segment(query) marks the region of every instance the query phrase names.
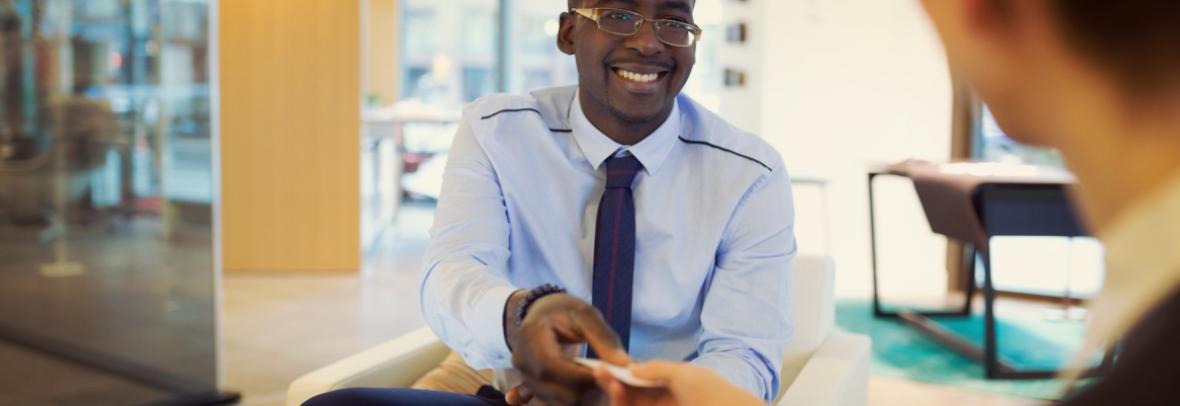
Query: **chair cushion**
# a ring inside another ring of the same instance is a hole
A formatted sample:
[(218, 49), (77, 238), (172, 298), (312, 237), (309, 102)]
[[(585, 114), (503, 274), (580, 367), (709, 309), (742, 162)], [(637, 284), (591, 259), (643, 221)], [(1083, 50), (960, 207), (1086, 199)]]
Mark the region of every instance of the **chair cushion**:
[(784, 351), (781, 373), (780, 395), (794, 380), (814, 352), (824, 341), (833, 330), (834, 322), (834, 301), (833, 297), (834, 267), (831, 258), (823, 256), (800, 256), (796, 258), (792, 283), (792, 313), (794, 320), (794, 331), (791, 339)]

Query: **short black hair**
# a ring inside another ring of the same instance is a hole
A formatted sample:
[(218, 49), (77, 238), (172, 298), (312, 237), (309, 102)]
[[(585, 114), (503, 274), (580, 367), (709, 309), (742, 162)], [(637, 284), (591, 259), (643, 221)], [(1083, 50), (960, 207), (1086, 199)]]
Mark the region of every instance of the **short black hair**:
[(1051, 8), (1063, 31), (1069, 45), (1115, 76), (1132, 90), (1138, 92), (1148, 92), (1180, 84), (1180, 1), (1172, 0), (1051, 0)]

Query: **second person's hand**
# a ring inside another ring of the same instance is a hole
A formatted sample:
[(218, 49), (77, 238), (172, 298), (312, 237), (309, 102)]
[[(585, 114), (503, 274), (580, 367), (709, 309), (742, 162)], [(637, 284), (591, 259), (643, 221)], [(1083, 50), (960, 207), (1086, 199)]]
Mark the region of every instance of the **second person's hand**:
[(731, 384), (711, 370), (685, 363), (678, 363), (662, 361), (632, 364), (629, 371), (638, 378), (656, 381), (665, 386), (661, 388), (638, 388), (629, 386), (617, 380), (604, 368), (600, 367), (595, 372), (596, 381), (608, 394), (612, 406), (662, 406), (685, 405), (718, 406), (759, 406), (765, 404), (762, 400), (742, 389)]

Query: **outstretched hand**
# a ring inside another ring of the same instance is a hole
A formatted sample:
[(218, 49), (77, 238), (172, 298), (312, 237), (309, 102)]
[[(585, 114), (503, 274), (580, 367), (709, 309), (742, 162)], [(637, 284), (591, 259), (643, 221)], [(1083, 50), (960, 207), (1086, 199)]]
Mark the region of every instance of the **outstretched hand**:
[(505, 326), (507, 338), (512, 350), (513, 366), (521, 372), (524, 378), (523, 384), (506, 394), (509, 404), (521, 404), (532, 401), (538, 401), (553, 406), (597, 403), (603, 395), (596, 385), (592, 371), (573, 362), (581, 343), (587, 343), (604, 361), (618, 365), (627, 365), (630, 359), (622, 349), (617, 336), (593, 306), (572, 296), (564, 294), (552, 294), (543, 297), (532, 303), (525, 318), (518, 325), (506, 317)]
[(710, 370), (689, 364), (663, 361), (654, 361), (631, 365), (630, 370), (637, 378), (652, 380), (664, 385), (660, 388), (639, 388), (628, 386), (614, 378), (604, 367), (599, 367), (594, 373), (598, 385), (607, 393), (612, 406), (663, 406), (686, 405), (719, 406), (749, 406), (764, 405), (763, 401), (742, 389), (731, 384)]

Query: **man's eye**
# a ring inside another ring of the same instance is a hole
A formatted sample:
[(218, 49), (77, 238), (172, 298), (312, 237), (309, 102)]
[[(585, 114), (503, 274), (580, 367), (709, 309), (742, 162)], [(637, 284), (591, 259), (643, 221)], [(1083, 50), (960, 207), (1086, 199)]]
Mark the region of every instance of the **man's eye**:
[(690, 29), (688, 23), (683, 22), (674, 20), (667, 20), (662, 23), (665, 27), (673, 29), (689, 31)]
[(609, 13), (605, 16), (609, 19), (624, 21), (630, 21), (633, 19), (632, 16), (625, 13)]

